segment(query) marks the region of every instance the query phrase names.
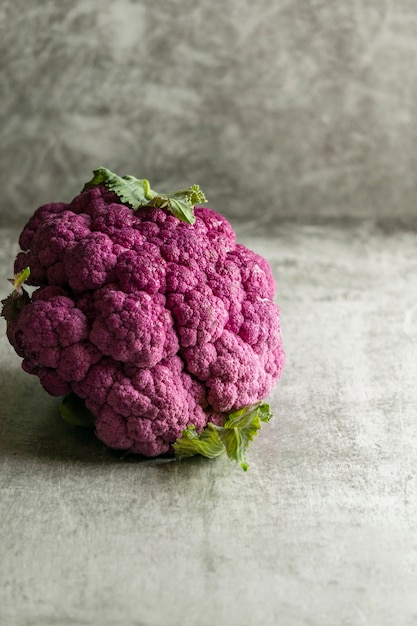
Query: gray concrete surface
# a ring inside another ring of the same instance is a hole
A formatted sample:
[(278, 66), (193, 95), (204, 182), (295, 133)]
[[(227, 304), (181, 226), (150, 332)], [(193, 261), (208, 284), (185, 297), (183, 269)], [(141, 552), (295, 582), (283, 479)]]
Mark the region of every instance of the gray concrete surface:
[(40, 0), (2, 0), (0, 7), (0, 147), (0, 222), (23, 218), (45, 201), (71, 199), (100, 164), (121, 173), (149, 178), (162, 192), (199, 182), (213, 205), (231, 217), (249, 216), (254, 212), (266, 220), (279, 216), (344, 215), (368, 216), (415, 215), (417, 152), (417, 124), (416, 3), (409, 0), (290, 0), (238, 0), (199, 2), (188, 0), (62, 0), (55, 2)]
[[(19, 359), (1, 336), (0, 435), (0, 623), (9, 626), (259, 626), (415, 626), (417, 622), (417, 383), (417, 293), (416, 232), (396, 225), (354, 220), (325, 224), (278, 222), (267, 233), (254, 225), (237, 226), (241, 240), (269, 258), (278, 282), (287, 365), (283, 378), (270, 397), (276, 418), (263, 430), (249, 452), (250, 468), (246, 474), (223, 458), (213, 461), (195, 458), (183, 463), (120, 459), (88, 435), (59, 421), (56, 400), (46, 395), (36, 380), (19, 370)], [(1, 267), (10, 266), (17, 232), (1, 230)], [(1, 295), (7, 292), (6, 282), (1, 284)]]

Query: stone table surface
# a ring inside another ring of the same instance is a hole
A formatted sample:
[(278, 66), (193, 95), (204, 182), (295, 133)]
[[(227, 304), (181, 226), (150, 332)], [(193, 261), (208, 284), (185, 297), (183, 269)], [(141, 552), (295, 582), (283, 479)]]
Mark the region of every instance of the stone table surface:
[[(282, 328), (287, 360), (285, 373), (269, 398), (276, 418), (262, 430), (249, 452), (250, 469), (247, 473), (224, 458), (210, 461), (197, 457), (180, 463), (126, 458), (105, 449), (92, 435), (62, 422), (57, 413), (58, 400), (45, 394), (36, 378), (24, 373), (3, 332), (1, 337), (0, 434), (0, 623), (9, 626), (239, 626), (366, 626), (417, 625), (417, 232), (398, 223), (336, 221), (324, 223), (279, 222), (266, 229), (250, 224), (236, 226), (240, 240), (269, 259), (280, 288), (276, 297), (282, 308)], [(3, 276), (10, 275), (17, 231), (3, 229), (0, 241)], [(7, 295), (7, 282), (1, 281), (0, 296)]]

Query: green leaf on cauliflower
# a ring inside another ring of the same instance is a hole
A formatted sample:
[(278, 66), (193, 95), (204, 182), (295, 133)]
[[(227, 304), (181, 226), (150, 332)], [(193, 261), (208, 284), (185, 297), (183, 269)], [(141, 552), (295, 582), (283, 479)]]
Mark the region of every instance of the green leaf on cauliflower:
[(194, 204), (207, 202), (204, 194), (198, 185), (193, 185), (192, 187), (167, 194), (160, 194), (150, 201), (149, 206), (155, 206), (159, 208), (167, 208), (174, 216), (183, 221), (193, 224), (195, 221), (195, 217), (193, 212)]
[(196, 431), (194, 426), (187, 427), (173, 446), (176, 455), (179, 459), (199, 454), (211, 458), (226, 453), (229, 458), (239, 463), (245, 472), (248, 468), (246, 453), (249, 443), (253, 440), (263, 423), (271, 421), (272, 415), (268, 404), (258, 404), (243, 408), (228, 415), (223, 426), (218, 426), (209, 422), (204, 430), (199, 435)]
[(164, 208), (168, 210), (176, 217), (182, 221), (192, 224), (196, 221), (193, 211), (195, 204), (207, 202), (204, 194), (198, 185), (194, 185), (189, 188), (165, 194), (160, 194), (152, 189), (147, 179), (138, 179), (130, 175), (121, 177), (104, 167), (101, 167), (93, 171), (94, 176), (84, 187), (83, 191), (95, 185), (103, 184), (110, 190), (114, 192), (123, 203), (129, 206), (135, 211), (141, 208), (151, 207)]
[(208, 423), (206, 428), (198, 435), (194, 425), (188, 426), (182, 433), (181, 437), (173, 445), (175, 453), (178, 458), (183, 458), (192, 456), (199, 454), (208, 458), (214, 458), (225, 452), (225, 447), (218, 436), (216, 428), (212, 423)]
[(228, 456), (232, 459), (237, 461), (245, 471), (249, 468), (244, 455), (249, 444), (254, 438), (261, 427), (263, 422), (269, 422), (272, 417), (268, 403), (244, 408), (229, 415), (223, 427), (217, 427), (218, 436), (224, 445)]
[(95, 185), (103, 184), (117, 195), (122, 202), (130, 206), (135, 210), (147, 205), (157, 194), (151, 189), (149, 181), (145, 179), (138, 179), (132, 176), (126, 176), (122, 177), (103, 167), (93, 171), (94, 177), (84, 187), (83, 191)]
[(95, 420), (94, 416), (87, 408), (84, 401), (75, 394), (74, 393), (70, 393), (63, 398), (60, 407), (60, 413), (63, 420), (72, 425), (81, 426), (87, 428), (93, 426)]
[(10, 283), (12, 283), (14, 290), (5, 299), (1, 300), (2, 307), (0, 315), (5, 318), (7, 322), (10, 322), (18, 317), (21, 310), (24, 306), (30, 302), (30, 298), (27, 292), (23, 289), (23, 285), (30, 275), (30, 268), (26, 267), (20, 272), (14, 275), (13, 279), (8, 279)]
[(22, 290), (23, 285), (30, 276), (30, 268), (26, 266), (23, 270), (16, 274), (14, 276), (12, 279), (8, 279), (10, 283), (12, 283), (14, 290), (18, 295), (22, 295), (23, 289)]

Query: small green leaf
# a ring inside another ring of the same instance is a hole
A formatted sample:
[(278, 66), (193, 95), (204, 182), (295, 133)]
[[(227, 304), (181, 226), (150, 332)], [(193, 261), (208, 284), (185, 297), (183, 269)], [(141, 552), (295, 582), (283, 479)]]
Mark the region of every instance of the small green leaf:
[(70, 424), (80, 426), (87, 428), (93, 426), (95, 418), (93, 414), (85, 407), (85, 402), (74, 393), (71, 393), (66, 396), (63, 399), (60, 406), (60, 413), (63, 420)]
[(193, 456), (197, 454), (210, 458), (213, 458), (225, 452), (224, 446), (220, 440), (214, 426), (209, 422), (206, 427), (199, 436), (193, 424), (189, 426), (182, 432), (182, 436), (173, 445), (175, 453), (178, 458), (183, 458)]
[(193, 211), (195, 204), (199, 203), (203, 203), (207, 201), (205, 195), (198, 185), (194, 185), (189, 188), (166, 194), (161, 194), (155, 197), (150, 203), (151, 206), (156, 206), (160, 208), (166, 208), (172, 212), (178, 219), (192, 224), (195, 223), (195, 217)]
[(30, 268), (27, 267), (20, 272), (14, 275), (13, 279), (8, 279), (10, 283), (12, 283), (14, 290), (5, 299), (1, 300), (2, 307), (0, 315), (5, 318), (7, 322), (9, 322), (18, 317), (22, 308), (30, 302), (30, 297), (23, 287), (24, 282), (30, 277)]
[(269, 409), (269, 405), (264, 404), (245, 408), (233, 413), (229, 415), (223, 427), (217, 427), (219, 437), (224, 445), (229, 458), (237, 461), (246, 472), (248, 465), (245, 458), (246, 450), (249, 444), (253, 440), (261, 426), (261, 422), (268, 422), (272, 416)]
[(12, 284), (14, 288), (14, 291), (19, 295), (21, 295), (23, 291), (22, 287), (23, 285), (29, 277), (30, 275), (30, 269), (28, 266), (18, 273), (14, 275), (13, 279), (8, 279)]
[(269, 405), (258, 403), (249, 407), (245, 407), (228, 415), (223, 426), (217, 426), (209, 422), (204, 430), (199, 435), (196, 431), (194, 426), (188, 426), (173, 446), (175, 453), (178, 458), (188, 457), (198, 454), (211, 458), (218, 456), (225, 452), (233, 460), (238, 462), (245, 472), (248, 468), (246, 457), (246, 451), (249, 444), (255, 437), (262, 424), (269, 421), (272, 417)]
[(106, 168), (102, 167), (93, 171), (94, 177), (84, 187), (83, 191), (93, 186), (100, 184), (104, 184), (107, 188), (115, 193), (123, 203), (129, 205), (132, 209), (136, 210), (141, 207), (148, 205), (150, 201), (154, 198), (156, 194), (151, 188), (148, 180), (144, 179), (137, 179), (132, 176), (127, 176), (121, 177)]
[(147, 179), (138, 179), (130, 175), (121, 177), (106, 168), (102, 167), (93, 172), (94, 176), (84, 187), (83, 191), (95, 185), (104, 184), (107, 188), (115, 193), (123, 203), (129, 206), (134, 210), (141, 208), (151, 207), (164, 208), (168, 210), (180, 220), (193, 224), (196, 220), (193, 211), (194, 205), (198, 202), (207, 202), (204, 194), (198, 185), (194, 185), (190, 188), (167, 194), (160, 194), (152, 189)]

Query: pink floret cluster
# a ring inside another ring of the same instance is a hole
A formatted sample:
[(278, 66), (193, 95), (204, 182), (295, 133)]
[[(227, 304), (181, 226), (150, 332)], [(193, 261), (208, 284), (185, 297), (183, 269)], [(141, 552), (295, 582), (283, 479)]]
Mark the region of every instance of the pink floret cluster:
[(233, 228), (223, 216), (207, 208), (195, 208), (195, 225), (182, 222), (165, 210), (153, 208), (134, 211), (120, 202), (115, 194), (100, 185), (82, 192), (70, 203), (53, 203), (40, 207), (23, 230), (19, 242), (22, 250), (15, 261), (16, 274), (29, 265), (31, 271), (28, 283), (38, 287), (30, 301), (8, 325), (8, 336), (17, 353), (23, 358), (22, 369), (38, 376), (45, 389), (56, 397), (72, 392), (81, 397), (94, 416), (97, 437), (110, 447), (154, 457), (172, 451), (172, 445), (188, 425), (194, 425), (199, 433), (208, 422), (223, 423), (226, 413), (265, 399), (279, 377), (284, 365), (278, 308), (274, 302), (275, 285), (269, 265), (265, 259), (236, 242)]

